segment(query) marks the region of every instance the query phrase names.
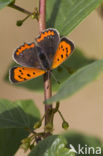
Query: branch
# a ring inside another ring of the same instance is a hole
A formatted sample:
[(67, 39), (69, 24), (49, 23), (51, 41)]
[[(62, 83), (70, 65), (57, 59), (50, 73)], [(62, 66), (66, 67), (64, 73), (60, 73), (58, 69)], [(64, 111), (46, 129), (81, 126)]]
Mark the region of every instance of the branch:
[(46, 17), (45, 18), (46, 14), (46, 0), (40, 0), (39, 3), (39, 22), (40, 32), (46, 28), (46, 21), (45, 23)]
[[(39, 22), (40, 32), (44, 30), (45, 28), (46, 30), (46, 16), (45, 18), (46, 14), (46, 0), (39, 0)], [(48, 72), (44, 74), (44, 100), (45, 100), (49, 99), (52, 95), (51, 82), (51, 76), (50, 72)], [(52, 124), (50, 125), (53, 126), (52, 111), (52, 105), (45, 105), (45, 129), (47, 125), (48, 128), (48, 125)], [(50, 135), (50, 133), (47, 134)]]
[(25, 9), (18, 6), (14, 4), (12, 4), (8, 5), (8, 6), (17, 10), (28, 15), (31, 15), (34, 14), (26, 10)]

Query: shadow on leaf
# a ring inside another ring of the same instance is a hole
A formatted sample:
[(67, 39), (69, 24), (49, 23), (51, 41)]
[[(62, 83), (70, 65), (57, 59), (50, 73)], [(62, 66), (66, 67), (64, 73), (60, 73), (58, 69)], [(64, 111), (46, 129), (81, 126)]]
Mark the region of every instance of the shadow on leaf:
[[(53, 27), (54, 27), (57, 15), (60, 8), (60, 5), (62, 0), (56, 0), (54, 6), (53, 4), (53, 8), (51, 14), (50, 19), (48, 19), (47, 23), (47, 27), (50, 27), (48, 26)], [(50, 7), (49, 6), (49, 8), (50, 8)]]
[(14, 156), (15, 152), (16, 153), (19, 148), (21, 144), (21, 140), (27, 137), (29, 134), (25, 129), (21, 128), (11, 128), (7, 129), (0, 129), (0, 155), (3, 156)]
[(39, 111), (32, 100), (18, 100), (14, 102), (4, 99), (0, 99), (0, 156), (14, 156), (14, 155), (18, 149), (21, 143), (21, 140), (28, 136), (31, 133), (26, 130), (28, 127), (30, 131), (31, 130), (36, 122), (40, 119), (40, 115)]

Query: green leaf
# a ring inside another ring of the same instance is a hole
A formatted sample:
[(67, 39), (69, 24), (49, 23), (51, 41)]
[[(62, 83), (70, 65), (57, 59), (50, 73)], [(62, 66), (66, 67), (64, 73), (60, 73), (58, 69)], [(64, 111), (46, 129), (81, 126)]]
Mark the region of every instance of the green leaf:
[(16, 1), (14, 0), (0, 0), (0, 9), (4, 8), (5, 7), (14, 2)]
[(66, 142), (64, 138), (60, 136), (58, 136), (54, 135), (56, 136), (51, 136), (42, 141), (35, 147), (34, 148), (29, 155), (30, 156), (75, 156), (74, 153), (69, 153), (69, 149), (67, 148), (66, 147)]
[(14, 102), (8, 101), (10, 100), (0, 99), (0, 129), (7, 128), (32, 128), (35, 123), (40, 119), (40, 115), (39, 111), (32, 100), (18, 100)]
[[(88, 58), (85, 56), (83, 54), (80, 49), (75, 49), (75, 50), (71, 57), (59, 67), (53, 71), (54, 74), (57, 79), (58, 80), (62, 83), (63, 82), (74, 72), (78, 69), (94, 61), (94, 59)], [(27, 82), (15, 85), (15, 84), (12, 86), (24, 87), (31, 90), (38, 91), (43, 91), (43, 77), (41, 77), (43, 76), (39, 77), (35, 79), (28, 81)], [(18, 66), (17, 64), (13, 63), (12, 63), (9, 68), (6, 74), (5, 79), (8, 83), (9, 79), (8, 81), (9, 75), (8, 75), (9, 73), (9, 69), (14, 66)], [(52, 84), (53, 90), (58, 90), (59, 86), (53, 78), (52, 79)]]
[[(85, 135), (78, 132), (72, 131), (70, 131), (63, 134), (63, 138), (64, 136), (67, 142), (67, 147), (70, 148), (70, 144), (75, 148), (78, 153), (78, 148), (79, 144), (80, 146), (85, 148), (85, 145), (87, 145), (87, 147), (93, 147), (95, 149), (95, 153), (96, 153), (96, 148), (99, 147), (101, 148), (102, 152), (102, 154), (98, 154), (98, 156), (102, 156), (103, 152), (103, 145), (102, 147), (103, 143), (101, 140), (102, 139), (97, 138), (97, 137)], [(90, 154), (80, 154), (80, 156), (97, 156), (97, 154), (93, 154), (92, 153)], [(85, 152), (85, 149), (83, 149), (83, 152)]]
[(9, 128), (5, 129), (0, 129), (0, 156), (14, 156), (16, 152), (21, 144), (21, 140), (27, 137), (29, 133), (25, 130), (22, 128), (16, 128), (10, 129), (12, 128)]
[(62, 35), (66, 35), (70, 33), (83, 19), (87, 16), (99, 5), (103, 2), (103, 0), (47, 0), (46, 15), (47, 28), (48, 27), (53, 27), (59, 30), (60, 33), (62, 37)]
[(96, 61), (90, 64), (85, 66), (86, 67), (83, 67), (73, 74), (62, 84), (61, 85), (57, 93), (45, 102), (47, 103), (48, 104), (49, 104), (53, 102), (63, 100), (65, 98), (69, 97), (79, 90), (84, 86), (94, 80), (99, 74), (99, 73), (103, 71), (103, 60), (98, 60), (100, 61)]
[(14, 156), (14, 155), (18, 149), (21, 143), (21, 140), (28, 136), (29, 134), (29, 132), (24, 128), (32, 128), (35, 123), (36, 122), (37, 122), (40, 117), (40, 114), (38, 110), (34, 104), (32, 100), (20, 100), (13, 102), (4, 99), (0, 99), (0, 155), (3, 156)]

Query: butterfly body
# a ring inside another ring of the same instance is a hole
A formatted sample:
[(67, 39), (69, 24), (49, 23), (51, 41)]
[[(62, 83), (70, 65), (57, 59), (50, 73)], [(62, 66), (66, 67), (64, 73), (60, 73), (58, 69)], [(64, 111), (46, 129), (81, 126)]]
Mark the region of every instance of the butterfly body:
[(35, 42), (29, 44), (25, 43), (23, 45), (16, 49), (16, 50), (14, 53), (14, 60), (19, 64), (23, 66), (24, 67), (13, 67), (10, 71), (10, 80), (15, 83), (22, 82), (39, 76), (57, 67), (62, 63), (69, 57), (72, 52), (74, 48), (74, 44), (71, 41), (64, 37), (62, 38), (60, 38), (58, 31), (54, 29), (50, 28), (51, 29), (47, 29), (40, 33), (40, 34), (35, 40)]
[(42, 48), (39, 47), (38, 50), (38, 55), (37, 53), (38, 57), (38, 60), (41, 66), (41, 69), (44, 70), (50, 70), (50, 65), (51, 67), (50, 62), (48, 56), (46, 54), (42, 49)]

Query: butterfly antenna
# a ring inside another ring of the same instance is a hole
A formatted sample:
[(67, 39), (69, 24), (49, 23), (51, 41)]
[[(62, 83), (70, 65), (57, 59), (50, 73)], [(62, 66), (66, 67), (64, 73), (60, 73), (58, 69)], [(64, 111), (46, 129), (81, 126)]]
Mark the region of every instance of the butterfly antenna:
[(57, 80), (55, 76), (52, 72), (51, 70), (50, 72), (55, 81), (59, 84), (60, 84), (60, 81)]

